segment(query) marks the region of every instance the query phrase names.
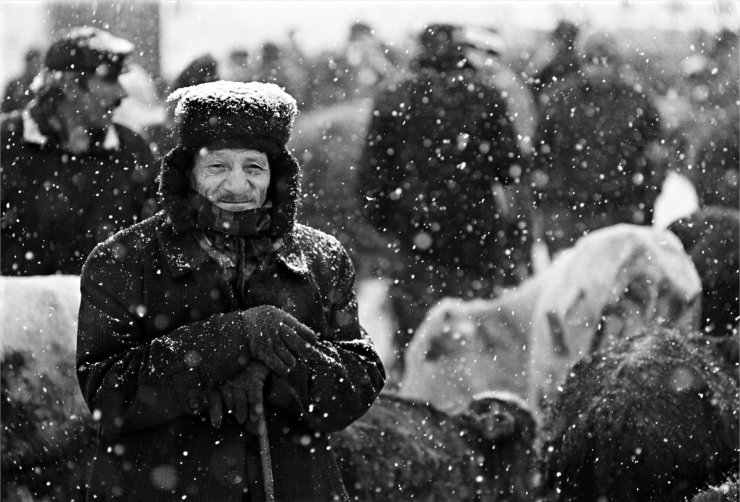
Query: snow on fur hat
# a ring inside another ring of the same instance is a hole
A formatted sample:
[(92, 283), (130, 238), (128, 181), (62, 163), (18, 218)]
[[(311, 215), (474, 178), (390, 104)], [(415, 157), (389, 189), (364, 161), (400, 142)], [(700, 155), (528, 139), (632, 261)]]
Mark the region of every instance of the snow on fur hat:
[(297, 111), (296, 99), (273, 83), (216, 81), (183, 88), (175, 91), (167, 98), (167, 102), (176, 102), (175, 113), (176, 130), (181, 146), (191, 151), (195, 151), (202, 146), (238, 142), (263, 150), (284, 150), (289, 140)]
[(46, 53), (44, 66), (48, 69), (54, 71), (67, 71), (94, 72), (102, 76), (110, 78), (117, 78), (123, 67), (124, 60), (133, 51), (134, 46), (131, 42), (113, 35), (107, 31), (92, 27), (85, 26), (71, 28), (65, 36), (53, 42)]

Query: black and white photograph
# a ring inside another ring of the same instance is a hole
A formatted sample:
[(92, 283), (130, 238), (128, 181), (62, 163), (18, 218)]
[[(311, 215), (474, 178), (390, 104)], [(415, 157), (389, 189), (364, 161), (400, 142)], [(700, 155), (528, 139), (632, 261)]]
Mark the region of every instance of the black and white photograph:
[(7, 502), (740, 502), (740, 1), (724, 0), (0, 0), (0, 500)]

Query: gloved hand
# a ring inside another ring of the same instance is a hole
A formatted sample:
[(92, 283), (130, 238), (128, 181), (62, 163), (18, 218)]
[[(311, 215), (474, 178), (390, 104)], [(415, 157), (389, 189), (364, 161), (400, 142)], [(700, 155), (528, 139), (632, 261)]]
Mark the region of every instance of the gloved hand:
[(259, 416), (264, 413), (264, 404), (263, 397), (265, 381), (269, 372), (267, 366), (257, 360), (248, 365), (245, 370), (230, 378), (211, 391), (209, 398), (209, 414), (212, 425), (217, 428), (221, 427), (223, 421), (224, 411), (231, 413), (239, 424), (245, 424), (249, 418), (247, 426), (250, 431), (256, 433)]
[(285, 376), (296, 365), (297, 359), (318, 362), (323, 361), (323, 356), (315, 345), (318, 340), (317, 334), (288, 313), (274, 306), (264, 305), (245, 310), (241, 314), (246, 323), (245, 338), (248, 351), (252, 358), (264, 363), (268, 369), (281, 376)]

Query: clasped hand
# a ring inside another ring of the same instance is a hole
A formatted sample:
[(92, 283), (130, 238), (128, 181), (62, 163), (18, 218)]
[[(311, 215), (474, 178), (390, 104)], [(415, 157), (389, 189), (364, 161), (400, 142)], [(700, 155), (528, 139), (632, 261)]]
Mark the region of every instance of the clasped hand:
[(294, 317), (281, 309), (273, 306), (258, 306), (240, 313), (246, 322), (245, 335), (246, 344), (250, 359), (246, 369), (227, 379), (211, 391), (209, 397), (209, 413), (212, 424), (219, 429), (222, 424), (224, 411), (231, 413), (239, 424), (255, 425), (263, 410), (263, 397), (265, 382), (270, 371), (279, 376), (285, 376), (295, 367), (299, 358), (309, 362), (323, 361), (323, 354), (316, 348), (317, 334)]
[(247, 310), (241, 313), (247, 323), (246, 344), (250, 357), (263, 362), (268, 369), (281, 376), (287, 375), (295, 366), (298, 359), (317, 362), (323, 359), (321, 352), (316, 348), (317, 334), (294, 317), (286, 312), (274, 306), (259, 306)]

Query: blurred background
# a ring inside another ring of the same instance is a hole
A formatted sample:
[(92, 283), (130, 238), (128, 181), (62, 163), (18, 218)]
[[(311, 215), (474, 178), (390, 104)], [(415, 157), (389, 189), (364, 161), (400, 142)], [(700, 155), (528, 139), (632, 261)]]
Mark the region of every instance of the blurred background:
[(306, 56), (316, 56), (325, 51), (341, 51), (347, 44), (352, 24), (361, 20), (371, 26), (376, 36), (403, 51), (423, 25), (433, 22), (471, 24), (496, 28), (512, 49), (531, 48), (539, 35), (552, 30), (560, 19), (568, 19), (583, 25), (635, 33), (634, 45), (647, 44), (656, 52), (666, 57), (680, 57), (689, 47), (675, 47), (675, 37), (686, 38), (698, 31), (714, 32), (724, 27), (736, 27), (738, 23), (738, 3), (731, 0), (599, 1), (586, 2), (564, 1), (345, 1), (236, 1), (200, 0), (154, 1), (132, 0), (118, 2), (104, 1), (68, 1), (2, 0), (0, 4), (0, 31), (2, 38), (0, 61), (0, 81), (3, 85), (24, 67), (23, 57), (29, 48), (42, 48), (62, 30), (70, 25), (85, 24), (109, 27), (113, 32), (132, 39), (139, 49), (138, 62), (156, 77), (172, 79), (194, 58), (204, 53), (210, 53), (223, 64), (228, 63), (231, 50), (248, 50), (256, 56), (261, 45), (270, 41), (282, 47), (291, 43), (291, 34)]

